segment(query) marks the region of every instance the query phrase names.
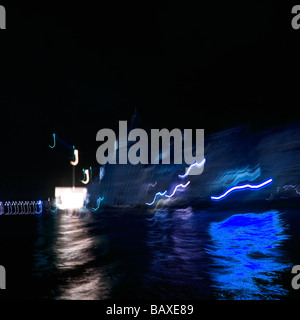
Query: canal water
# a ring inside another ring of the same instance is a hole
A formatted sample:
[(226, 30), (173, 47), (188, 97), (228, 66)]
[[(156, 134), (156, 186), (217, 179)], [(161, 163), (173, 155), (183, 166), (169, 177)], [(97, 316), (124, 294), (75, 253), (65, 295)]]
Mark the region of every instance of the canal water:
[(228, 299), (232, 300), (249, 299), (298, 299), (300, 293), (291, 287), (292, 276), (291, 271), (293, 265), (300, 264), (300, 218), (298, 209), (239, 210), (195, 209), (191, 207), (177, 209), (161, 209), (154, 212), (129, 209), (107, 210), (97, 213), (72, 213), (60, 212), (29, 216), (0, 216), (0, 265), (5, 266), (7, 273), (7, 288), (1, 296), (6, 299), (49, 299), (96, 300), (118, 299), (122, 300), (135, 299)]

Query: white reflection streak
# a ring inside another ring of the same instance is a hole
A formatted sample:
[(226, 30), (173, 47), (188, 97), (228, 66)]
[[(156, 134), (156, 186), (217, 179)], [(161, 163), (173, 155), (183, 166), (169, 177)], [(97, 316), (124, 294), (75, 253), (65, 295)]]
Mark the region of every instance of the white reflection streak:
[(57, 258), (56, 263), (57, 269), (63, 272), (69, 272), (68, 270), (76, 271), (76, 274), (71, 277), (66, 277), (66, 282), (60, 286), (61, 295), (58, 299), (75, 300), (95, 300), (99, 298), (99, 292), (104, 285), (101, 280), (103, 278), (99, 271), (92, 267), (88, 266), (95, 258), (92, 253), (92, 249), (95, 245), (95, 238), (89, 235), (89, 228), (85, 220), (81, 219), (76, 216), (72, 216), (64, 214), (59, 216), (58, 236), (55, 245), (55, 250)]

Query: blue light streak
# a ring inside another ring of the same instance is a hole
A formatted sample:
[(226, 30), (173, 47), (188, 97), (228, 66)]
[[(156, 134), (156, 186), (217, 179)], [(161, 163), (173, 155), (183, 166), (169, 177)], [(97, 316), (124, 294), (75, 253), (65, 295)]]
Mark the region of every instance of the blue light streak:
[(84, 175), (83, 179), (81, 181), (80, 179), (78, 180), (82, 182), (86, 180), (86, 175), (84, 167), (82, 170)]
[(76, 151), (74, 144), (72, 148), (72, 154), (73, 152), (72, 157), (70, 160), (74, 162), (75, 160), (75, 149)]
[(214, 200), (220, 200), (222, 199), (232, 192), (236, 190), (251, 189), (259, 189), (264, 187), (269, 184), (273, 181), (272, 179), (268, 179), (268, 180), (260, 184), (256, 185), (244, 184), (246, 185), (236, 186), (231, 188), (221, 195), (219, 196), (211, 196), (211, 199)]
[(89, 201), (88, 197), (87, 197), (84, 202), (84, 206), (78, 210), (82, 211), (85, 211), (87, 208), (87, 204)]
[(225, 171), (214, 183), (217, 184), (224, 184), (237, 185), (241, 182), (245, 181), (252, 182), (258, 178), (261, 174), (261, 170), (259, 166), (259, 165), (255, 167), (254, 168), (249, 166), (238, 169)]
[(204, 159), (199, 163), (195, 162), (194, 164), (190, 165), (190, 166), (184, 175), (178, 175), (179, 178), (184, 178), (188, 176), (190, 172), (193, 168), (198, 167), (198, 168), (204, 165), (206, 161), (206, 159)]
[(71, 145), (67, 143), (63, 140), (61, 139), (57, 136), (55, 136), (57, 142), (61, 143), (63, 145), (69, 149), (73, 150), (71, 149), (73, 149)]
[(35, 211), (36, 214), (41, 214), (43, 209), (42, 208), (42, 203), (43, 205), (42, 201), (38, 201), (37, 204), (39, 207), (39, 211)]
[(57, 205), (56, 205), (55, 209), (50, 209), (51, 212), (54, 213), (58, 210)]
[(96, 208), (92, 208), (92, 209), (94, 212), (98, 210), (100, 207), (101, 202), (104, 200), (104, 197), (99, 197), (97, 200), (97, 207)]
[(105, 171), (104, 167), (100, 167), (99, 174), (99, 179), (102, 181), (104, 177), (105, 173)]
[(57, 204), (57, 200), (55, 200), (55, 207), (56, 205), (55, 209), (51, 209), (50, 207), (50, 210), (53, 214), (54, 213), (58, 210)]
[(53, 134), (53, 138), (54, 142), (53, 146), (48, 145), (50, 146), (49, 147), (53, 149), (54, 147), (55, 149), (56, 143), (56, 136), (54, 132)]

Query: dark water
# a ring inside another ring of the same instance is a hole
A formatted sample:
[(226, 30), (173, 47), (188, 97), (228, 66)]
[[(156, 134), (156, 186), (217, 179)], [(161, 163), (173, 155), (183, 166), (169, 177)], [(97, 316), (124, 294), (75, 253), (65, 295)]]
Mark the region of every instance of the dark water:
[(100, 213), (70, 214), (59, 212), (52, 215), (30, 216), (0, 216), (0, 264), (5, 266), (7, 271), (7, 290), (2, 290), (1, 297), (11, 299), (204, 299), (294, 299), (300, 297), (300, 292), (291, 288), (291, 269), (293, 265), (300, 264), (300, 238), (298, 234), (300, 219), (297, 209), (257, 211), (235, 211), (197, 210), (189, 208), (173, 210), (162, 209), (153, 213), (131, 210), (104, 211)]

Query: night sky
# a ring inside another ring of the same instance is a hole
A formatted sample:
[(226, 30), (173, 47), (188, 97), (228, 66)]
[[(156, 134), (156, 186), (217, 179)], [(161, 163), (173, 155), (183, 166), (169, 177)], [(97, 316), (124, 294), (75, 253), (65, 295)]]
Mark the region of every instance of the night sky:
[(80, 155), (79, 173), (83, 167), (96, 166), (97, 131), (105, 127), (117, 130), (119, 120), (130, 120), (136, 107), (141, 116), (143, 128), (204, 128), (207, 134), (247, 123), (253, 131), (300, 121), (299, 85), (298, 81), (300, 59), (299, 50), (300, 32), (291, 28), (291, 9), (293, 4), (276, 4), (272, 1), (244, 1), (240, 2), (214, 1), (154, 1), (124, 2), (107, 1), (83, 2), (79, 5), (62, 6), (61, 2), (48, 1), (32, 4), (26, 0), (19, 4), (2, 1), (7, 11), (7, 30), (0, 30), (0, 79), (1, 135), (0, 200), (39, 200), (54, 195), (54, 187), (63, 183), (71, 185), (71, 168), (68, 158), (48, 147), (52, 142), (52, 133), (79, 149)]

